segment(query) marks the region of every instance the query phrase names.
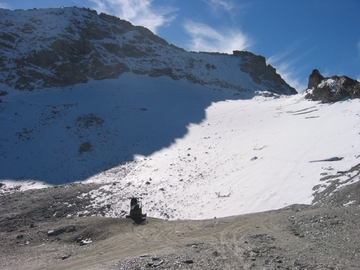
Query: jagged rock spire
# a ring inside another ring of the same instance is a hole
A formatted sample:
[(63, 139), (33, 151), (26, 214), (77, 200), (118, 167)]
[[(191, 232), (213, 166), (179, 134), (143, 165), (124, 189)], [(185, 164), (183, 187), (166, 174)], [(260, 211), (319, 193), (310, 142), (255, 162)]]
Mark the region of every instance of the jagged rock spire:
[(317, 69), (314, 69), (309, 77), (308, 88), (310, 89), (314, 87), (317, 87), (321, 82), (324, 78)]

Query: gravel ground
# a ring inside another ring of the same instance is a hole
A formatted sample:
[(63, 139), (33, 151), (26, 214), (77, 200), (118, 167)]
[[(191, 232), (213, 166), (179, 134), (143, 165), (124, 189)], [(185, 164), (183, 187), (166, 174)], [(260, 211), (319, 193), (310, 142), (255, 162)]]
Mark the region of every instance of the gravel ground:
[(0, 237), (1, 269), (230, 269), (360, 269), (360, 199), (360, 183), (356, 182), (330, 194), (327, 190), (318, 195), (314, 205), (294, 205), (279, 210), (217, 219), (193, 221), (169, 221), (150, 218), (143, 224), (135, 224), (131, 219), (117, 218), (90, 217), (95, 214), (101, 214), (104, 209), (91, 209), (87, 207), (89, 203), (86, 199), (81, 199), (80, 194), (99, 187), (95, 185), (74, 184), (57, 187), (14, 193), (0, 196)]

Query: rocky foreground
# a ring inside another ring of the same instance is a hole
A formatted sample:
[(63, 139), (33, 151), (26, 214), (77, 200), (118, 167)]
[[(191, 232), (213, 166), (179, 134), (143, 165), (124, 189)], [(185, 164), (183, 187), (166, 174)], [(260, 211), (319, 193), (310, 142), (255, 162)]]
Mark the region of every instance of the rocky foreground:
[[(356, 182), (336, 192), (328, 198), (321, 198), (321, 204), (309, 206), (296, 204), (280, 210), (218, 219), (191, 221), (170, 221), (148, 218), (146, 223), (137, 226), (131, 219), (95, 217), (90, 215), (101, 215), (101, 209), (90, 209), (87, 199), (83, 199), (78, 195), (98, 187), (94, 185), (74, 184), (51, 188), (4, 194), (0, 197), (0, 237), (1, 269), (163, 269), (360, 269), (360, 218), (359, 197), (360, 183)], [(352, 204), (341, 204), (349, 195), (352, 199)]]

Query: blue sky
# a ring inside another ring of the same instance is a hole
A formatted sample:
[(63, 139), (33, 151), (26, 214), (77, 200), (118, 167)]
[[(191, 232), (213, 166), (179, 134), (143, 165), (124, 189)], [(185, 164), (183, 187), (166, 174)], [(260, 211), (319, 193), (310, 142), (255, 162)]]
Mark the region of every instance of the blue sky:
[(268, 63), (274, 66), (277, 70), (288, 83), (300, 91), (306, 88), (309, 74), (316, 68), (325, 76), (338, 75), (345, 75), (360, 81), (360, 0), (304, 0), (300, 1), (278, 0), (128, 0), (13, 0), (0, 0), (0, 7), (12, 9), (46, 8), (50, 7), (71, 6), (86, 7), (117, 16), (131, 22), (136, 25), (143, 25), (171, 43), (190, 51), (208, 51), (232, 53), (233, 50), (246, 50), (266, 57)]

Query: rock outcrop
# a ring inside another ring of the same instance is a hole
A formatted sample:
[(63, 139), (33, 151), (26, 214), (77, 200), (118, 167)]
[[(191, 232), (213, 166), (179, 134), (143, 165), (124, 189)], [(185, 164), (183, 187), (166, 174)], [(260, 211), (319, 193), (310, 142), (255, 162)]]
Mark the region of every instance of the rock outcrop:
[(17, 10), (13, 11), (0, 9), (0, 82), (20, 90), (30, 90), (51, 87), (64, 87), (79, 83), (85, 83), (91, 79), (99, 80), (109, 78), (118, 78), (124, 71), (156, 77), (161, 76), (168, 76), (175, 80), (183, 79), (208, 86), (214, 89), (232, 89), (236, 92), (259, 91), (268, 91), (280, 94), (296, 94), (295, 89), (289, 86), (276, 72), (274, 68), (266, 64), (264, 58), (248, 52), (236, 52), (232, 55), (216, 53), (199, 53), (189, 52), (170, 44), (147, 29), (140, 26), (135, 26), (126, 21), (110, 15), (100, 14), (92, 10), (73, 7), (48, 9)]
[[(245, 51), (235, 51), (232, 53), (236, 56), (242, 57), (243, 61), (240, 65), (241, 71), (248, 73), (254, 79), (252, 80), (258, 84), (270, 85), (269, 87), (275, 86), (279, 94), (280, 93), (286, 94), (289, 90), (287, 83), (284, 81), (278, 73), (276, 73), (276, 69), (270, 65), (267, 65), (265, 57), (261, 56), (257, 56), (249, 52)], [(292, 95), (297, 93), (295, 89), (290, 89)]]
[(317, 69), (314, 69), (311, 75), (309, 76), (308, 89), (314, 88), (318, 86), (324, 78)]
[(308, 88), (305, 97), (312, 100), (316, 101), (320, 101), (324, 103), (328, 103), (335, 102), (348, 98), (353, 99), (360, 98), (360, 82), (357, 81), (346, 76), (339, 76), (323, 77), (316, 68), (309, 77)]

